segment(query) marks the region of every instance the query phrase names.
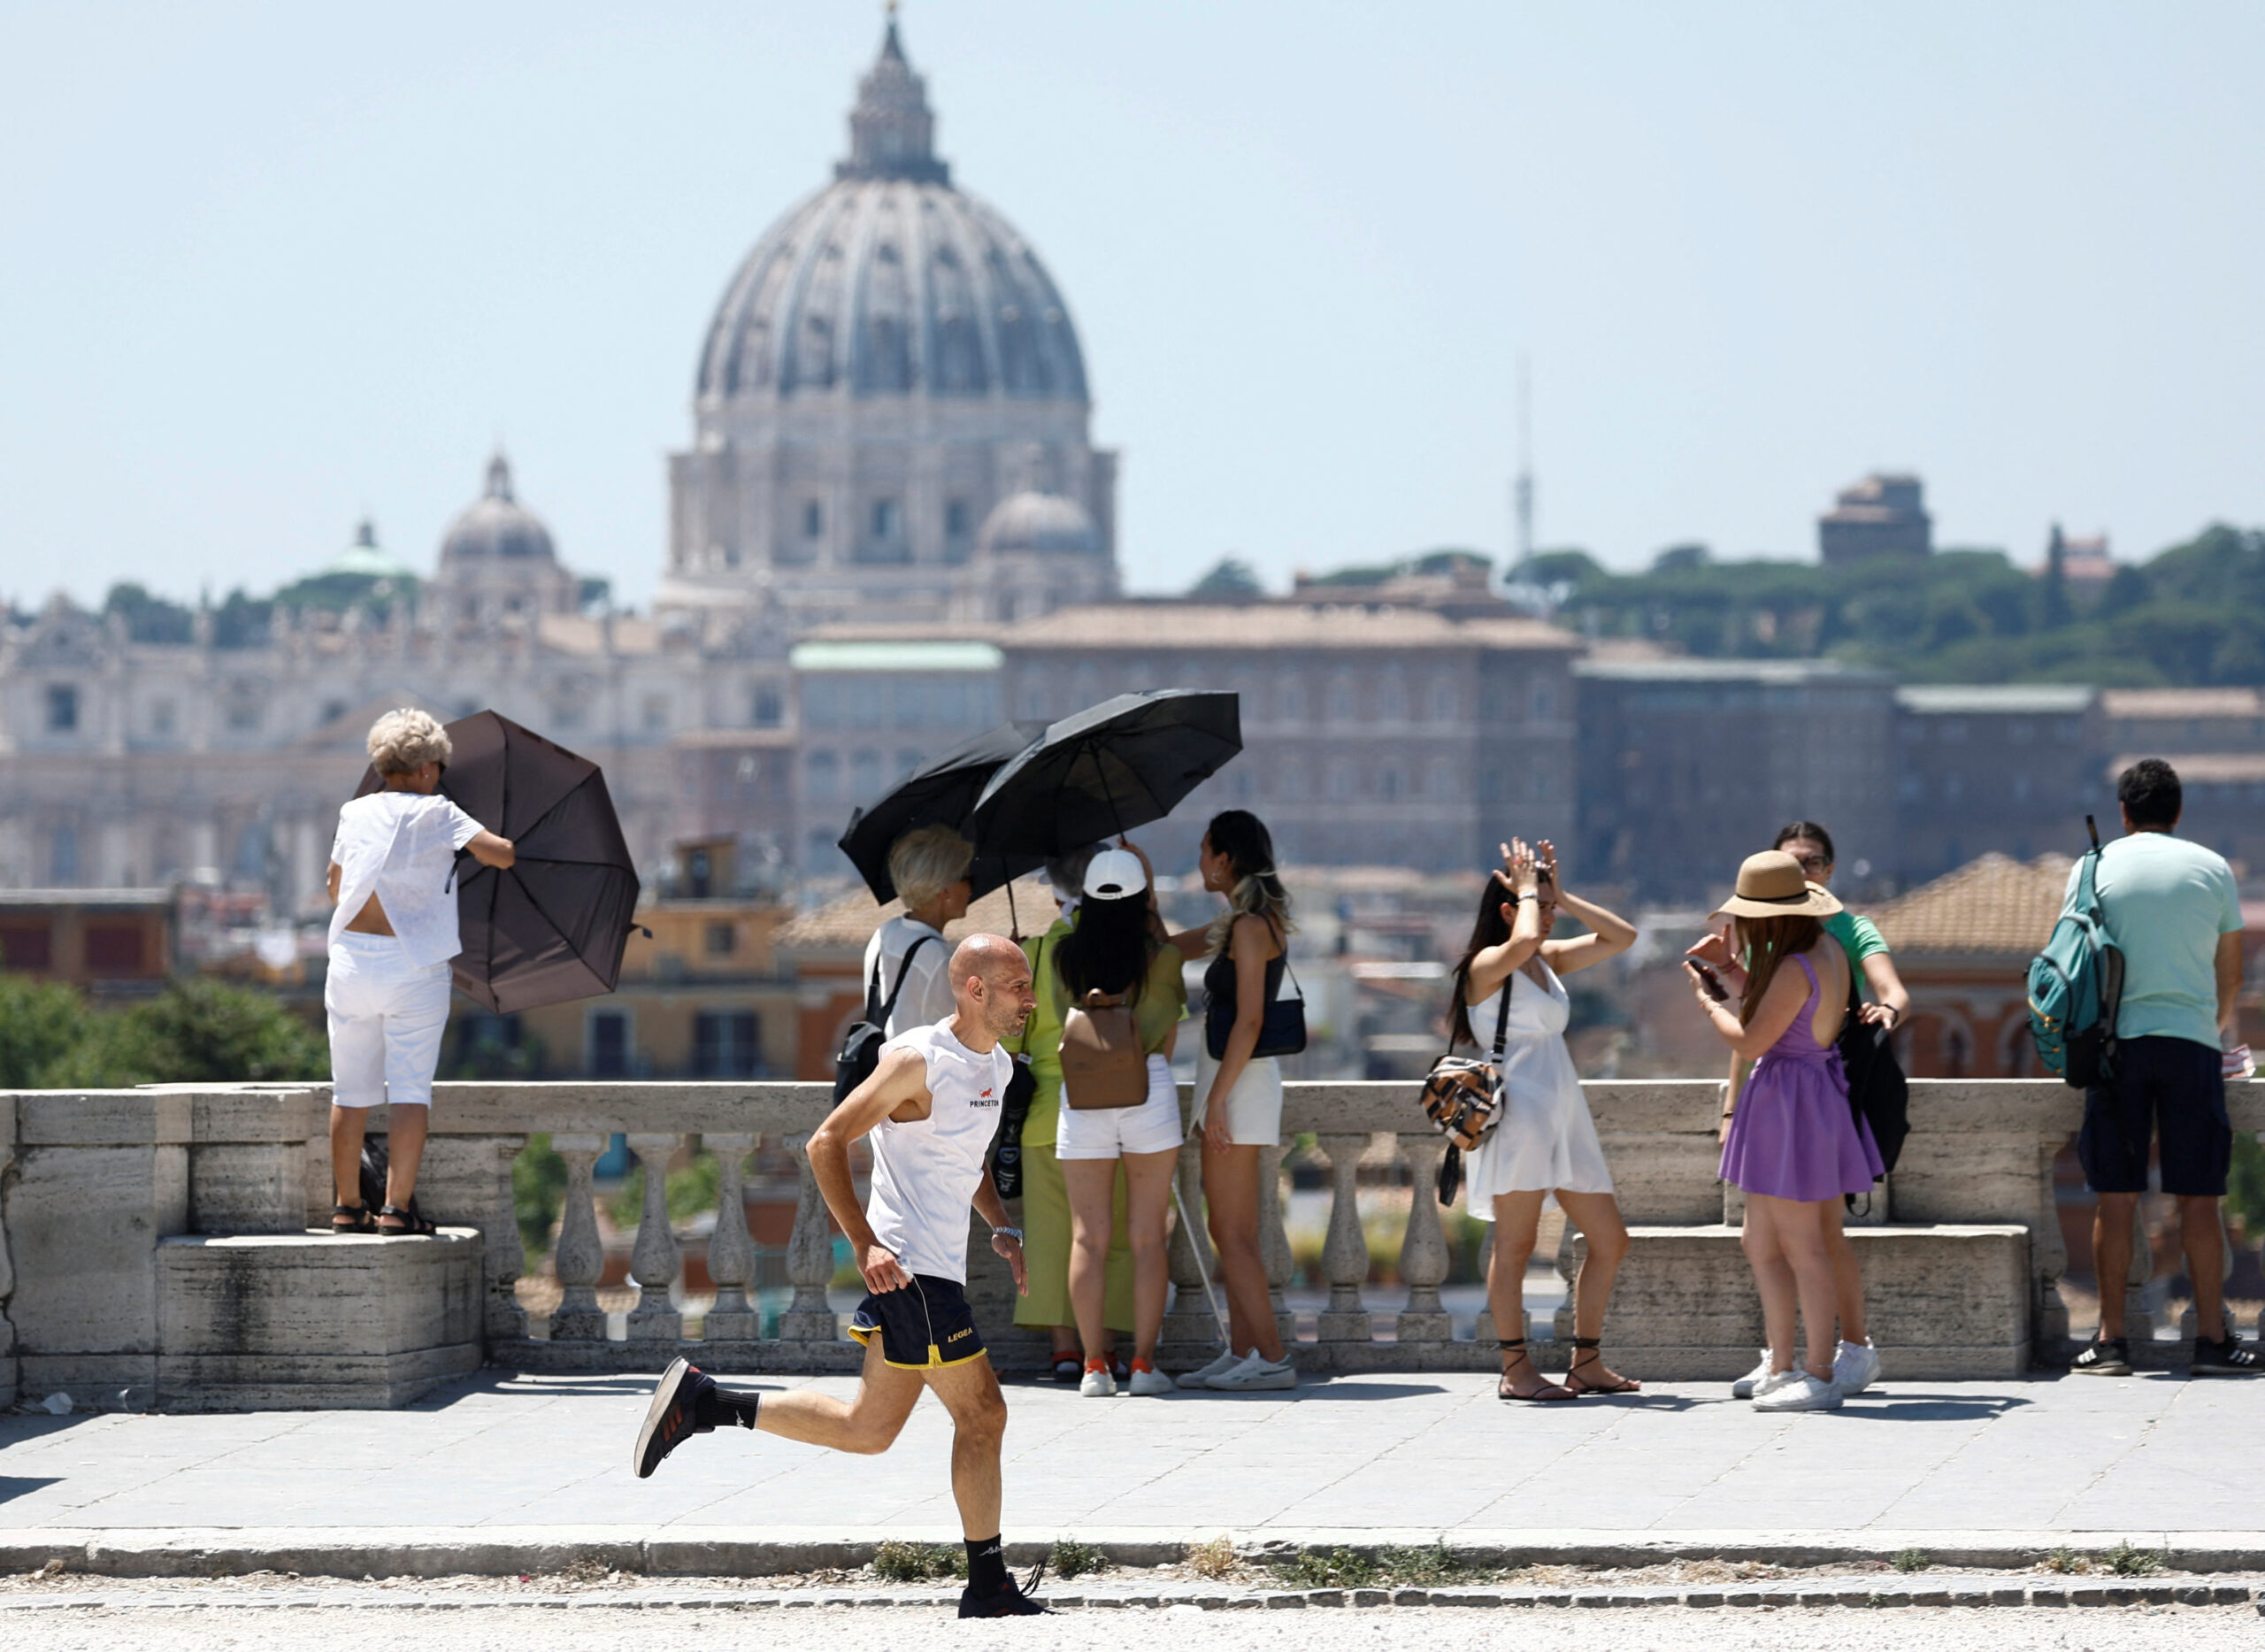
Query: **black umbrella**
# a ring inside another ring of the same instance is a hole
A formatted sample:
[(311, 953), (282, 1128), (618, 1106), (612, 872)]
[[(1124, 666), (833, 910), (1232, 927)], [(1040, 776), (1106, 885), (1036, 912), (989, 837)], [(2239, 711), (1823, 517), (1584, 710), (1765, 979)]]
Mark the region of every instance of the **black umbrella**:
[[(515, 842), (516, 864), (498, 871), (460, 853), (456, 872), (462, 950), (453, 962), (456, 987), (495, 1013), (510, 1013), (613, 991), (641, 886), (599, 766), (494, 712), (483, 711), (446, 725), (454, 749), (440, 789), (484, 826)], [(357, 796), (380, 788), (372, 769), (357, 789)]]
[(1048, 726), (1038, 741), (997, 770), (974, 806), (970, 834), (983, 851), (1004, 855), (1050, 856), (1129, 831), (1167, 816), (1179, 801), (1241, 750), (1238, 695), (1232, 692), (1165, 689), (1120, 695)]
[[(903, 833), (923, 826), (943, 825), (964, 831), (975, 801), (996, 771), (1032, 744), (1046, 730), (1043, 722), (1005, 723), (969, 741), (919, 769), (871, 804), (856, 810), (838, 845), (853, 863), (879, 903), (894, 899), (896, 892), (887, 864), (889, 849)], [(971, 872), (973, 895), (979, 896), (1037, 868), (1043, 857), (979, 853)]]

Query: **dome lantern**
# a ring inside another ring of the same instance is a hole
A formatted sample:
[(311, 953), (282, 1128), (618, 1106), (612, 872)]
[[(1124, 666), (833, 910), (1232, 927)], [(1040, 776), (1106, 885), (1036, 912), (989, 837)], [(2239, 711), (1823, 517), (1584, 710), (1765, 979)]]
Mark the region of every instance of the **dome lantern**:
[(893, 179), (948, 184), (949, 166), (933, 156), (933, 117), (925, 99), (925, 81), (911, 70), (902, 50), (892, 7), (881, 50), (874, 66), (861, 81), (858, 100), (850, 115), (851, 154), (834, 168), (837, 179)]

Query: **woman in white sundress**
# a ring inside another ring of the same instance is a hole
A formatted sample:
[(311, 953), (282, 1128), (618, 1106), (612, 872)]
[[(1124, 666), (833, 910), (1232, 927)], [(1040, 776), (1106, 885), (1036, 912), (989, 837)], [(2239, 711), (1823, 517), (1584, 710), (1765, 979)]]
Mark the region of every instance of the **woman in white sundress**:
[[(1486, 1285), (1503, 1360), (1497, 1396), (1506, 1400), (1558, 1401), (1590, 1393), (1634, 1393), (1640, 1386), (1608, 1368), (1599, 1351), (1602, 1318), (1628, 1240), (1591, 1115), (1563, 1037), (1570, 1018), (1570, 999), (1561, 978), (1626, 951), (1638, 934), (1624, 919), (1561, 889), (1551, 843), (1503, 845), (1501, 868), (1488, 880), (1469, 944), (1455, 967), (1451, 1031), (1456, 1041), (1491, 1051), (1501, 1027), (1502, 1104), (1497, 1123), (1467, 1158), (1468, 1210), (1497, 1226)], [(1575, 1286), (1573, 1358), (1562, 1384), (1545, 1379), (1525, 1349), (1523, 1287), (1544, 1200), (1552, 1195), (1588, 1245)], [(1574, 915), (1591, 933), (1568, 941), (1550, 938), (1560, 911)]]

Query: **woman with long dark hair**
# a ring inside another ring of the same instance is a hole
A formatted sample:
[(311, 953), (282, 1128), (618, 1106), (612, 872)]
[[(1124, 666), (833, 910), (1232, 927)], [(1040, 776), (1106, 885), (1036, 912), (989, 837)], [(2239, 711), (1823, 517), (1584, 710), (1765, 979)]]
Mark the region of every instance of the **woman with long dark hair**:
[(1128, 848), (1094, 854), (1086, 872), (1079, 923), (1055, 950), (1056, 968), (1042, 987), (1063, 1018), (1094, 993), (1130, 1008), (1148, 1071), (1148, 1097), (1135, 1107), (1079, 1108), (1078, 1080), (1065, 1079), (1055, 1149), (1067, 1188), (1072, 1224), (1067, 1287), (1085, 1356), (1079, 1394), (1102, 1397), (1115, 1393), (1105, 1326), (1106, 1266), (1112, 1236), (1114, 1195), (1122, 1165), (1132, 1274), (1134, 1355), (1127, 1374), (1131, 1394), (1157, 1395), (1174, 1387), (1153, 1364), (1167, 1291), (1166, 1216), (1183, 1130), (1170, 1061), (1186, 1003), (1181, 953), (1165, 941), (1151, 902), (1145, 862)]
[[(1468, 1210), (1496, 1226), (1486, 1287), (1503, 1362), (1497, 1396), (1506, 1400), (1562, 1401), (1586, 1394), (1636, 1392), (1640, 1386), (1606, 1366), (1599, 1350), (1604, 1312), (1629, 1242), (1594, 1126), (1563, 1037), (1570, 1018), (1570, 997), (1561, 978), (1624, 952), (1638, 937), (1633, 925), (1561, 887), (1553, 845), (1513, 840), (1501, 847), (1502, 864), (1487, 880), (1468, 944), (1455, 967), (1450, 1033), (1455, 1041), (1491, 1051), (1501, 1027), (1501, 1110), (1497, 1122), (1468, 1157)], [(1552, 1195), (1588, 1244), (1574, 1289), (1573, 1357), (1562, 1384), (1545, 1379), (1526, 1351), (1523, 1287), (1544, 1202)], [(1562, 941), (1552, 935), (1560, 911), (1572, 914), (1590, 933)]]
[[(1844, 949), (1821, 922), (1841, 909), (1837, 897), (1808, 879), (1795, 857), (1776, 849), (1748, 857), (1739, 870), (1735, 895), (1721, 910), (1734, 920), (1728, 955), (1744, 963), (1744, 979), (1734, 1005), (1720, 977), (1699, 960), (1685, 961), (1700, 1007), (1732, 1053), (1727, 1104), (1723, 1110), (1721, 1177), (1747, 1194), (1742, 1241), (1762, 1298), (1770, 1369), (1751, 1391), (1755, 1409), (1772, 1411), (1838, 1409), (1844, 1395), (1834, 1380), (1838, 1291), (1825, 1236), (1827, 1204), (1837, 1208), (1844, 1195), (1868, 1191), (1882, 1165), (1867, 1126), (1854, 1117), (1835, 1042), (1846, 1016), (1851, 970)], [(1794, 1358), (1795, 1310), (1806, 1334), (1806, 1363)], [(1742, 1063), (1754, 1064), (1740, 1084)]]
[[(1232, 1390), (1294, 1388), (1297, 1379), (1274, 1319), (1259, 1240), (1261, 1149), (1279, 1143), (1283, 1083), (1277, 1059), (1255, 1056), (1266, 1006), (1278, 993), (1292, 926), (1288, 898), (1276, 868), (1271, 834), (1255, 814), (1234, 809), (1214, 816), (1202, 840), (1199, 863), (1204, 887), (1226, 898), (1226, 909), (1207, 927), (1171, 937), (1185, 956), (1212, 957), (1205, 977), (1207, 1035), (1199, 1049), (1194, 1093), (1205, 1142), (1202, 1173), (1208, 1223), (1229, 1309), (1230, 1346), (1217, 1360), (1179, 1379), (1181, 1385)], [(1213, 1054), (1207, 1027), (1216, 1018), (1230, 1024), (1222, 1051)]]

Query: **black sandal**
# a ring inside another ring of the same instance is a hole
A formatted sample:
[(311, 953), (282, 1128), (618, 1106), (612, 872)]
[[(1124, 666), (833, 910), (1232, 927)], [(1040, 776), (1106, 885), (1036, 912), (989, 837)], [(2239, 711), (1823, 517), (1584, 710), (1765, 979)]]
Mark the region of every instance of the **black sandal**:
[(1611, 1384), (1601, 1383), (1580, 1376), (1580, 1367), (1588, 1363), (1602, 1364), (1599, 1348), (1601, 1339), (1568, 1338), (1569, 1346), (1577, 1351), (1564, 1379), (1564, 1385), (1578, 1396), (1589, 1394), (1618, 1395), (1641, 1392), (1641, 1382), (1623, 1378)]
[[(1548, 1384), (1535, 1393), (1525, 1395), (1516, 1394), (1508, 1387), (1510, 1370), (1519, 1360), (1514, 1360), (1503, 1369), (1497, 1388), (1497, 1396), (1499, 1400), (1544, 1402), (1571, 1400), (1578, 1397), (1572, 1390), (1558, 1384)], [(1523, 1338), (1515, 1340), (1498, 1340), (1498, 1348), (1504, 1352), (1518, 1352), (1518, 1359), (1532, 1366), (1531, 1356), (1524, 1353), (1527, 1340)], [(1535, 1374), (1539, 1377), (1538, 1367), (1534, 1367)]]
[[(380, 1220), (375, 1231), (388, 1237), (437, 1235), (438, 1225), (416, 1210), (413, 1205), (406, 1210), (388, 1204), (382, 1207), (378, 1214)], [(398, 1226), (383, 1226), (382, 1218), (389, 1217), (401, 1218), (402, 1225)]]
[[(330, 1232), (334, 1235), (371, 1233), (379, 1231), (374, 1217), (366, 1205), (349, 1205), (342, 1203), (334, 1204)], [(349, 1218), (342, 1223), (340, 1218)]]

